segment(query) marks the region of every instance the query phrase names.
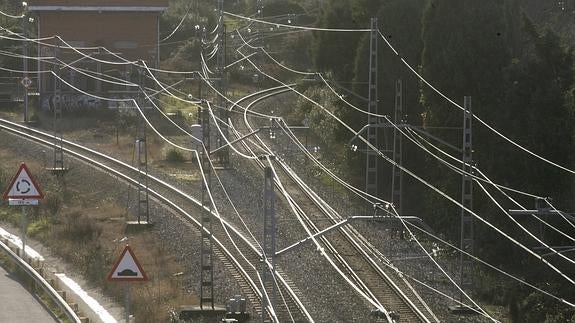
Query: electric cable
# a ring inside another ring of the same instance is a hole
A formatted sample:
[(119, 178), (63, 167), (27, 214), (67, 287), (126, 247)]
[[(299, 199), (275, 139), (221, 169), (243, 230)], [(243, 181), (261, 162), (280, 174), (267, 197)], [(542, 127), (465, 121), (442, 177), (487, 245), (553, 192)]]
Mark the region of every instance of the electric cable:
[[(346, 129), (354, 134), (379, 156), (389, 163), (395, 166), (430, 189), (459, 207), (460, 207), (478, 219), (522, 249), (544, 263), (550, 268), (566, 280), (575, 286), (575, 281), (545, 259), (538, 255), (515, 239), (484, 219), (468, 208), (456, 200), (433, 185), (429, 183), (416, 174), (412, 172), (403, 166), (398, 164), (372, 145), (368, 140), (361, 136), (350, 126), (344, 122), (330, 111), (312, 99), (306, 96), (292, 87), (292, 91), (298, 94), (315, 105), (319, 107), (338, 122), (343, 125)], [(285, 84), (281, 81), (261, 71), (250, 59), (247, 60), (261, 73), (280, 84)]]
[(404, 221), (404, 223), (430, 237), (455, 250), (478, 262), (495, 271), (532, 289), (558, 301), (571, 307), (575, 307), (575, 304), (568, 301), (564, 299), (534, 285), (505, 271), (501, 269), (496, 266), (489, 263), (476, 256), (465, 251), (432, 233), (410, 222)]
[(22, 19), (26, 16), (25, 14), (15, 15), (9, 14), (2, 11), (0, 11), (0, 15), (2, 15), (9, 18), (16, 19)]
[(313, 31), (337, 32), (368, 32), (373, 31), (370, 29), (355, 29), (333, 28), (325, 28), (309, 27), (293, 25), (278, 23), (270, 22), (263, 20), (247, 17), (232, 13), (224, 11), (224, 14), (237, 18), (251, 22), (255, 22), (263, 24), (289, 28), (306, 30)]
[[(566, 167), (554, 162), (524, 147), (508, 137), (484, 121), (475, 114), (473, 114), (473, 118), (480, 122), (484, 126), (491, 131), (512, 145), (530, 155), (548, 164), (571, 174), (575, 174), (575, 170)], [(465, 108), (460, 105), (434, 86), (420, 74), (399, 54), (382, 33), (378, 31), (381, 37), (387, 45), (400, 59), (405, 66), (426, 85), (436, 93), (454, 106), (465, 112)]]
[[(520, 193), (524, 195), (537, 198), (541, 198), (541, 197), (506, 187), (495, 183), (488, 178), (478, 167), (472, 165), (468, 165), (482, 176), (482, 178), (464, 171), (452, 165), (431, 152), (425, 147), (415, 141), (409, 136), (402, 132), (405, 136), (417, 145), (422, 149), (442, 163), (450, 168), (454, 171), (460, 174), (472, 177), (475, 182), (485, 182), (495, 187), (497, 190), (511, 201), (524, 210), (527, 210), (522, 205), (503, 191), (503, 189), (512, 190), (513, 192)], [(414, 134), (438, 151), (461, 164), (461, 161), (435, 146), (412, 130), (408, 129), (412, 135)], [(538, 217), (534, 216), (546, 225), (569, 239), (575, 241), (575, 238), (568, 235), (559, 229), (546, 222)], [(517, 223), (525, 232), (526, 228)]]
[(165, 37), (160, 40), (160, 42), (163, 42), (169, 39), (180, 29), (184, 22), (186, 18), (187, 18), (192, 7), (191, 2), (190, 3), (186, 12), (178, 24), (172, 32)]

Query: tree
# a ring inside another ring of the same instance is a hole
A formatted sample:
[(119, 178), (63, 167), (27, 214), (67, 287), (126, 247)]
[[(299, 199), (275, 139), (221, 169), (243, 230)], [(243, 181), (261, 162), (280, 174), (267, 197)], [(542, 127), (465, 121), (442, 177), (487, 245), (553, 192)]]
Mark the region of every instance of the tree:
[[(551, 31), (539, 32), (529, 20), (517, 14), (519, 6), (517, 1), (488, 0), (479, 2), (470, 0), (436, 0), (431, 2), (425, 13), (423, 35), (424, 46), (421, 74), (447, 96), (460, 102), (464, 95), (472, 95), (474, 114), (522, 146), (562, 165), (572, 168), (575, 147), (572, 126), (574, 122), (573, 87), (573, 51), (563, 46), (560, 38)], [(474, 159), (482, 170), (496, 182), (541, 196), (552, 196), (558, 198), (555, 205), (571, 207), (572, 180), (565, 172), (533, 158), (475, 122), (473, 131)], [(545, 288), (560, 295), (570, 293), (556, 283), (561, 279), (538, 260), (509, 243), (502, 243), (501, 236), (485, 226), (475, 225), (476, 254), (492, 263), (515, 273), (536, 284), (545, 283)], [(461, 127), (462, 113), (429, 88), (422, 88), (422, 100), (425, 108), (424, 125)], [(475, 185), (474, 211), (528, 247), (534, 247), (537, 243), (523, 234)], [(428, 221), (440, 226), (452, 240), (459, 241), (459, 209), (434, 195), (428, 201)], [(572, 317), (573, 313), (561, 309), (562, 305), (553, 307), (545, 305), (546, 315), (536, 314), (537, 308), (530, 305), (532, 300), (524, 290), (519, 289), (511, 292), (519, 294), (514, 302), (514, 316), (520, 321), (539, 320), (553, 321)], [(461, 177), (431, 162), (428, 170), (435, 175), (429, 180), (443, 191), (458, 199)], [(453, 135), (436, 131), (437, 135), (457, 145), (461, 142), (460, 131)], [(548, 233), (545, 237), (546, 244), (559, 245), (565, 242), (557, 235)], [(573, 236), (573, 228), (563, 222), (552, 223)], [(527, 207), (532, 207), (531, 198), (519, 199)], [(534, 232), (535, 223), (523, 223)], [(563, 270), (569, 268), (560, 262), (554, 261)], [(512, 208), (511, 203), (503, 203), (502, 208)]]
[[(324, 72), (331, 72), (336, 80), (345, 81), (353, 79), (353, 73), (355, 53), (355, 49), (360, 38), (357, 32), (329, 32), (321, 31), (313, 33), (315, 37), (312, 50), (315, 67)], [(348, 28), (350, 29), (369, 28), (365, 21), (358, 22), (352, 13), (352, 3), (347, 0), (334, 0), (329, 2), (326, 9), (319, 17), (318, 25), (325, 28)]]
[[(518, 8), (513, 1), (490, 0), (483, 1), (463, 0), (436, 0), (429, 3), (423, 18), (423, 46), (421, 74), (449, 97), (461, 102), (466, 95), (472, 96), (474, 113), (487, 120), (492, 120), (501, 108), (504, 89), (502, 85), (504, 78), (501, 72), (511, 61), (517, 36), (512, 13)], [(463, 113), (429, 88), (423, 87), (421, 97), (424, 108), (424, 125), (428, 127), (462, 127)], [(458, 237), (455, 233), (459, 232), (458, 209), (432, 193), (428, 203), (428, 221), (444, 224), (443, 228), (453, 239)], [(460, 176), (454, 176), (452, 172), (431, 161), (427, 170), (431, 175), (430, 180), (447, 194), (457, 197), (460, 190)], [(491, 151), (488, 132), (483, 128), (475, 126), (473, 140), (474, 150), (478, 152), (474, 155), (480, 166), (485, 166), (493, 156), (485, 152)], [(461, 132), (434, 130), (435, 135), (442, 137), (456, 146), (461, 146)]]
[[(506, 70), (504, 109), (502, 109), (497, 125), (522, 145), (547, 158), (562, 165), (573, 167), (573, 152), (575, 148), (572, 126), (575, 122), (573, 99), (573, 90), (575, 85), (573, 73), (574, 58), (572, 49), (564, 47), (558, 35), (551, 31), (538, 32), (533, 24), (525, 17), (524, 22), (524, 43), (531, 45), (523, 50), (524, 55), (514, 60)], [(524, 152), (511, 151), (508, 157), (514, 160), (513, 167), (505, 167), (503, 160), (497, 160), (493, 167), (493, 171), (499, 178), (504, 179), (511, 185), (545, 196), (553, 197), (562, 208), (571, 208), (575, 206), (571, 201), (572, 189), (572, 179), (561, 170), (527, 156)]]
[[(22, 2), (11, 0), (0, 0), (0, 7), (4, 13), (15, 16), (23, 14)], [(19, 19), (0, 15), (0, 21), (2, 21), (2, 26), (11, 31), (19, 33), (22, 31), (22, 19)], [(18, 53), (22, 53), (22, 47), (24, 43), (23, 41), (15, 41), (4, 38), (0, 39), (0, 48), (8, 52)], [(22, 68), (22, 59), (17, 57), (2, 55), (0, 58), (0, 65), (6, 67), (10, 67), (17, 70)], [(0, 71), (0, 75), (7, 77), (14, 76), (12, 72)], [(35, 46), (29, 45), (28, 44), (30, 53), (34, 50)], [(29, 33), (32, 32), (33, 28), (29, 28)], [(32, 34), (32, 38), (34, 38)]]

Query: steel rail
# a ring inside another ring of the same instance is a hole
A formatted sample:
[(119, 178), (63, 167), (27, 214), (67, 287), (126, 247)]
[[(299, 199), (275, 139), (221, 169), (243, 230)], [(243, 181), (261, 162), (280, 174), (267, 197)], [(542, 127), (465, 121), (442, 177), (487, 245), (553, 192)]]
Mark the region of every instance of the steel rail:
[[(416, 315), (423, 322), (431, 322), (412, 301), (378, 264), (370, 255), (375, 247), (366, 244), (365, 238), (360, 239), (362, 236), (354, 229), (344, 228), (340, 228), (340, 231), (347, 239), (362, 255), (369, 264), (386, 282), (398, 296)], [(276, 159), (276, 163), (280, 165), (285, 173), (291, 178), (317, 207), (326, 215), (334, 221), (336, 221), (342, 217), (304, 183), (281, 159)], [(438, 322), (438, 320), (431, 310), (409, 283), (402, 277), (405, 285), (407, 286), (433, 319)], [(271, 150), (263, 141), (259, 136), (256, 136), (257, 140), (265, 147), (271, 151)], [(244, 113), (244, 121), (249, 129), (254, 129), (250, 126), (246, 116)], [(262, 100), (272, 95), (268, 95), (255, 101)], [(359, 284), (369, 290), (364, 283)], [(252, 102), (250, 106), (256, 103)], [(359, 244), (363, 243), (363, 247)]]
[[(380, 275), (387, 280), (396, 293), (401, 297), (423, 322), (431, 322), (403, 291), (377, 263), (370, 255), (379, 252), (367, 239), (351, 226), (346, 226), (339, 229), (354, 246), (364, 257), (376, 271)], [(341, 215), (322, 199), (294, 172), (284, 163), (284, 167), (293, 181), (297, 183), (311, 200), (328, 216), (334, 221), (341, 221)], [(400, 277), (406, 285), (418, 299), (426, 310), (435, 321), (440, 321), (404, 277)], [(386, 261), (386, 266), (390, 267), (390, 261), (381, 254), (381, 258)]]
[[(377, 263), (371, 256), (375, 247), (365, 245), (365, 238), (351, 226), (345, 226), (338, 229), (356, 249), (360, 252), (370, 265), (390, 286), (394, 291), (411, 309), (423, 322), (431, 322), (403, 291)], [(299, 177), (290, 167), (280, 160), (279, 162), (288, 176), (294, 181), (324, 214), (331, 218), (334, 223), (342, 219), (341, 215), (333, 209), (301, 180)], [(406, 284), (412, 291), (418, 300), (422, 300), (410, 284)], [(363, 248), (357, 240), (364, 241), (364, 246)], [(437, 321), (438, 321), (434, 314), (430, 311), (430, 315)], [(429, 311), (429, 307), (423, 302), (423, 306)]]
[[(74, 157), (113, 174), (130, 184), (134, 186), (139, 185), (138, 181), (119, 171), (74, 151), (64, 147), (63, 150)], [(214, 237), (214, 241), (231, 261), (232, 261), (234, 266), (241, 272), (243, 277), (248, 281), (250, 286), (260, 299), (262, 296), (257, 287), (258, 286), (245, 271), (243, 268), (232, 254), (218, 239)], [(175, 203), (165, 197), (161, 194), (153, 190), (149, 189), (150, 195), (171, 207), (190, 220), (198, 227), (201, 228), (200, 222)], [(21, 135), (26, 137), (31, 140), (50, 146), (52, 142), (37, 138), (29, 134), (21, 133)], [(6, 126), (0, 125), (1, 129), (10, 130)], [(91, 149), (79, 146), (82, 148), (90, 151)], [(121, 161), (115, 160), (117, 163), (124, 164)], [(123, 165), (129, 168), (133, 167), (129, 165)], [(201, 208), (201, 204), (197, 201), (196, 202)], [(209, 231), (204, 228), (205, 232), (209, 233)], [(101, 154), (97, 152), (93, 151), (95, 154)], [(213, 212), (212, 216), (216, 216)], [(192, 197), (188, 197), (194, 200)], [(5, 120), (0, 121), (5, 122)], [(34, 131), (38, 130), (32, 129)]]
[[(36, 137), (28, 132), (34, 133), (37, 135), (46, 137), (52, 140), (53, 136), (36, 129), (30, 128), (4, 119), (0, 119), (0, 129), (4, 129), (47, 146), (53, 146), (53, 142)], [(63, 147), (64, 151), (78, 159), (98, 167), (112, 173), (134, 186), (138, 186), (138, 182), (130, 177), (110, 167), (83, 155), (67, 147)], [(216, 244), (223, 250), (225, 254), (232, 262), (234, 266), (248, 282), (252, 290), (261, 301), (262, 295), (257, 284), (246, 272), (244, 268), (223, 243), (214, 237)], [(81, 145), (66, 140), (62, 140), (66, 145), (95, 155), (108, 161), (119, 165), (124, 168), (137, 173), (137, 169), (121, 161)], [(233, 232), (261, 259), (261, 254), (256, 246), (237, 229), (227, 221), (216, 214), (212, 211), (211, 215), (217, 218), (229, 229)], [(147, 176), (155, 183), (161, 185), (198, 206), (201, 207), (201, 202), (170, 184), (151, 175)], [(173, 202), (165, 198), (159, 193), (149, 189), (150, 194), (164, 203), (169, 205), (194, 223), (196, 226), (201, 228), (199, 221)], [(293, 294), (292, 296), (296, 299), (299, 306), (303, 305), (291, 287), (286, 286), (286, 290)], [(310, 322), (314, 322), (313, 321), (303, 306), (302, 312), (306, 314)], [(25, 131), (16, 130), (10, 127), (22, 129)], [(252, 263), (249, 264), (253, 267), (257, 266)], [(281, 282), (287, 281), (282, 278)], [(256, 303), (251, 305), (257, 306)]]
[[(321, 240), (324, 246), (344, 269), (350, 277), (347, 277), (341, 272), (342, 277), (350, 283), (355, 283), (355, 287), (364, 294), (363, 296), (367, 298), (375, 305), (384, 308), (382, 304), (379, 301), (361, 278), (357, 274), (352, 267), (338, 251), (336, 247), (325, 237), (321, 237), (317, 240)], [(285, 197), (288, 199), (294, 210), (304, 222), (316, 232), (321, 231), (314, 222), (294, 199), (289, 194)], [(244, 115), (244, 122), (249, 129), (253, 132), (253, 128), (247, 118), (247, 113), (252, 106), (270, 97), (289, 91), (289, 88), (285, 88), (277, 91), (268, 93), (258, 98), (247, 106)], [(260, 143), (264, 147), (269, 151), (272, 151), (261, 138), (256, 135), (256, 138)], [(276, 161), (285, 173), (285, 166), (280, 160), (276, 160)], [(384, 310), (385, 315), (389, 322), (392, 323), (392, 319), (385, 309)], [(277, 186), (281, 188), (280, 180), (276, 177), (275, 181)], [(263, 163), (259, 159), (256, 163), (263, 168)], [(336, 266), (329, 258), (325, 258), (334, 266)], [(336, 268), (336, 270), (341, 270), (340, 268)], [(248, 146), (246, 149), (251, 150)], [(321, 211), (325, 213), (325, 209)]]
[[(247, 100), (261, 95), (265, 95), (269, 93), (276, 93), (274, 94), (282, 93), (290, 90), (283, 86), (277, 86), (252, 93), (237, 100), (229, 109), (231, 111), (237, 106), (241, 103)], [(297, 305), (299, 310), (305, 315), (310, 322), (314, 322), (311, 316), (301, 301), (298, 297), (294, 298), (292, 297), (293, 292), (291, 292), (290, 295)], [(235, 134), (236, 138), (241, 138), (243, 135), (238, 132), (234, 126), (230, 116), (227, 121), (229, 126)], [(280, 273), (276, 270), (274, 273), (279, 278), (277, 279), (285, 285), (283, 286), (289, 286), (288, 282), (284, 279)], [(253, 151), (246, 145), (244, 141), (240, 141), (243, 147), (253, 154)], [(256, 163), (262, 167), (263, 163), (256, 159)], [(271, 268), (271, 264), (266, 260), (266, 264)], [(253, 131), (254, 136), (258, 131)], [(287, 307), (288, 312), (291, 310)], [(244, 108), (246, 112), (249, 110)]]
[[(324, 246), (329, 249), (332, 255), (345, 269), (351, 276), (351, 278), (346, 276), (341, 271), (340, 273), (344, 279), (351, 283), (350, 279), (354, 281), (357, 285), (358, 290), (365, 294), (370, 294), (363, 296), (369, 298), (371, 302), (375, 305), (377, 299), (361, 279), (357, 275), (352, 268), (338, 252), (336, 248), (326, 239), (323, 237), (319, 239), (322, 240)], [(264, 90), (253, 94), (252, 96), (260, 94), (265, 94), (248, 105), (244, 112), (244, 122), (250, 131), (254, 131), (247, 119), (247, 115), (251, 106), (272, 96), (289, 91), (290, 89), (285, 86), (281, 86)], [(291, 196), (287, 196), (289, 203), (293, 205), (294, 210), (307, 224), (311, 226), (317, 231), (319, 230), (313, 222)], [(231, 119), (228, 120), (237, 137), (239, 134), (233, 125)], [(244, 148), (253, 154), (253, 152), (249, 146), (243, 141)], [(340, 271), (341, 269), (335, 265), (331, 259), (327, 258), (328, 261), (334, 266), (336, 270)], [(265, 147), (269, 150), (265, 143), (256, 135), (257, 140)], [(278, 179), (274, 179), (275, 185), (281, 188), (281, 184)], [(263, 163), (257, 159), (256, 162), (260, 168), (264, 167)], [(392, 319), (386, 311), (384, 312), (389, 322), (392, 322)], [(379, 302), (377, 306), (383, 307)]]

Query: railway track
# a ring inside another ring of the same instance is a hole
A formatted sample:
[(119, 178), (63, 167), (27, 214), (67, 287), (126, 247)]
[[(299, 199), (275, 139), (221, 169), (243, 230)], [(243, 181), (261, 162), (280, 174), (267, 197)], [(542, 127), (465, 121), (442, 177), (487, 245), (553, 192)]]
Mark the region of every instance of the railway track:
[[(258, 272), (262, 257), (260, 249), (256, 241), (241, 232), (222, 217), (212, 213), (215, 219), (212, 231), (215, 254), (238, 282), (244, 294), (258, 314), (262, 314), (261, 300), (263, 290)], [(201, 231), (199, 215), (187, 212), (193, 209), (197, 210), (201, 208), (201, 202), (189, 194), (169, 183), (154, 176), (148, 175), (149, 194), (159, 202), (175, 210), (184, 219)], [(138, 185), (137, 179), (139, 175), (137, 168), (88, 148), (69, 141), (64, 140), (61, 145), (65, 153), (104, 171), (134, 186)], [(280, 289), (285, 300), (278, 307), (283, 316), (280, 318), (272, 312), (267, 312), (266, 321), (273, 322), (314, 322), (300, 299), (298, 294), (289, 284), (289, 280), (280, 273), (278, 277)], [(53, 146), (54, 142), (53, 135), (6, 120), (0, 119), (0, 129), (15, 135), (45, 146)]]
[[(329, 240), (325, 235), (316, 239), (333, 258), (339, 268), (356, 287), (361, 295), (372, 300), (372, 304), (381, 306), (386, 314), (382, 316), (382, 320), (393, 322), (397, 320), (404, 322), (439, 322), (435, 315), (406, 279), (404, 279), (386, 258), (358, 232), (352, 227), (348, 225), (338, 229), (337, 233), (329, 235)], [(276, 159), (274, 163), (279, 170), (276, 174), (278, 188), (282, 182), (289, 194), (294, 211), (305, 221), (301, 224), (315, 234), (325, 227), (325, 218), (329, 218), (333, 225), (344, 219), (304, 183), (294, 171), (282, 159)], [(278, 87), (259, 92), (250, 97), (252, 101), (246, 106), (244, 114), (244, 126), (247, 132), (253, 132), (257, 126), (252, 126), (248, 117), (253, 106), (269, 98), (286, 92), (286, 87)], [(273, 150), (270, 143), (256, 136), (258, 146), (263, 147), (273, 155)], [(252, 147), (244, 142), (243, 144), (245, 151), (253, 153)], [(264, 167), (260, 161), (256, 161), (260, 167)], [(238, 128), (233, 129), (239, 134)]]

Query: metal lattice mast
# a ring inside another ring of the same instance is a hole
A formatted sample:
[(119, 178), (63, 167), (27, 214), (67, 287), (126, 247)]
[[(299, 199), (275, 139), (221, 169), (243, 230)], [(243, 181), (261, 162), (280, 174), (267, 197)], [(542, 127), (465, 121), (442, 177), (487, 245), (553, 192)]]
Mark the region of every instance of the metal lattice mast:
[[(227, 92), (225, 76), (226, 56), (226, 29), (223, 18), (224, 6), (223, 7), (224, 0), (218, 0), (219, 19), (218, 22), (218, 41), (217, 64), (217, 87), (221, 95), (218, 95), (219, 119), (225, 122), (220, 124), (221, 134), (218, 130), (217, 144), (217, 148), (226, 145), (225, 139), (228, 138), (228, 128), (227, 124), (228, 120), (227, 99), (226, 101)], [(219, 161), (222, 166), (226, 168), (229, 164), (229, 151), (228, 147), (224, 147), (219, 153)]]
[(212, 230), (212, 218), (211, 213), (212, 209), (212, 205), (208, 195), (211, 179), (211, 166), (209, 158), (210, 144), (210, 122), (209, 108), (203, 106), (201, 110), (202, 138), (204, 146), (201, 159), (202, 171), (206, 181), (202, 181), (202, 205), (201, 228), (201, 272), (200, 295), (200, 309), (214, 309), (213, 263)]
[(61, 99), (61, 91), (59, 87), (58, 71), (59, 61), (58, 57), (60, 56), (59, 38), (56, 38), (56, 45), (54, 48), (54, 53), (55, 63), (53, 71), (54, 75), (54, 92), (52, 100), (53, 106), (53, 121), (54, 143), (53, 168), (55, 171), (64, 169), (63, 152), (63, 142), (62, 121), (63, 103)]
[[(463, 133), (462, 168), (464, 172), (462, 176), (462, 198), (461, 202), (464, 207), (471, 210), (473, 206), (473, 185), (472, 177), (464, 173), (472, 174), (472, 122), (471, 97), (467, 96), (464, 99)], [(473, 217), (469, 212), (462, 208), (461, 213), (461, 243), (460, 248), (465, 252), (473, 255), (474, 247), (473, 222)], [(464, 289), (468, 289), (472, 287), (473, 262), (461, 252), (460, 261), (460, 286)], [(462, 292), (459, 299), (462, 300), (464, 296)]]
[[(393, 166), (392, 175), (392, 202), (399, 213), (399, 215), (403, 215), (402, 202), (403, 172), (398, 166)], [(403, 126), (403, 97), (402, 82), (399, 78), (396, 83), (395, 100), (395, 109), (394, 122), (396, 126)], [(400, 165), (402, 164), (402, 136), (398, 129), (394, 127), (393, 136), (394, 140), (393, 149), (393, 158), (394, 162)]]
[[(377, 126), (378, 120), (373, 114), (378, 114), (378, 93), (377, 89), (378, 53), (378, 22), (377, 18), (371, 18), (370, 48), (369, 76), (368, 113), (369, 111), (368, 118), (367, 139), (370, 144), (377, 148), (378, 147), (378, 130)], [(366, 157), (365, 192), (373, 196), (378, 196), (378, 181), (377, 177), (378, 173), (378, 157), (376, 152), (368, 148)]]
[(263, 8), (264, 8), (263, 4), (263, 0), (256, 0), (256, 4), (257, 16), (258, 18), (262, 18), (263, 16)]
[[(273, 186), (274, 188), (273, 173), (272, 168), (268, 166), (264, 168), (264, 202), (263, 213), (264, 219), (263, 253), (262, 270), (262, 282), (265, 289), (268, 290), (267, 286), (271, 285), (271, 290), (263, 295), (262, 300), (262, 322), (265, 322), (266, 314), (266, 306), (273, 308), (275, 304), (276, 286), (274, 281), (275, 265), (276, 241), (276, 223)], [(266, 263), (267, 262), (271, 262), (271, 270)]]
[[(148, 165), (146, 123), (143, 116), (144, 110), (144, 100), (139, 100), (139, 111), (138, 115), (136, 141), (135, 140), (137, 157), (138, 179), (137, 191), (138, 206), (137, 219), (139, 225), (144, 217), (147, 224), (149, 222), (149, 205), (148, 182)], [(140, 97), (144, 93), (143, 78), (143, 71), (139, 70)]]

